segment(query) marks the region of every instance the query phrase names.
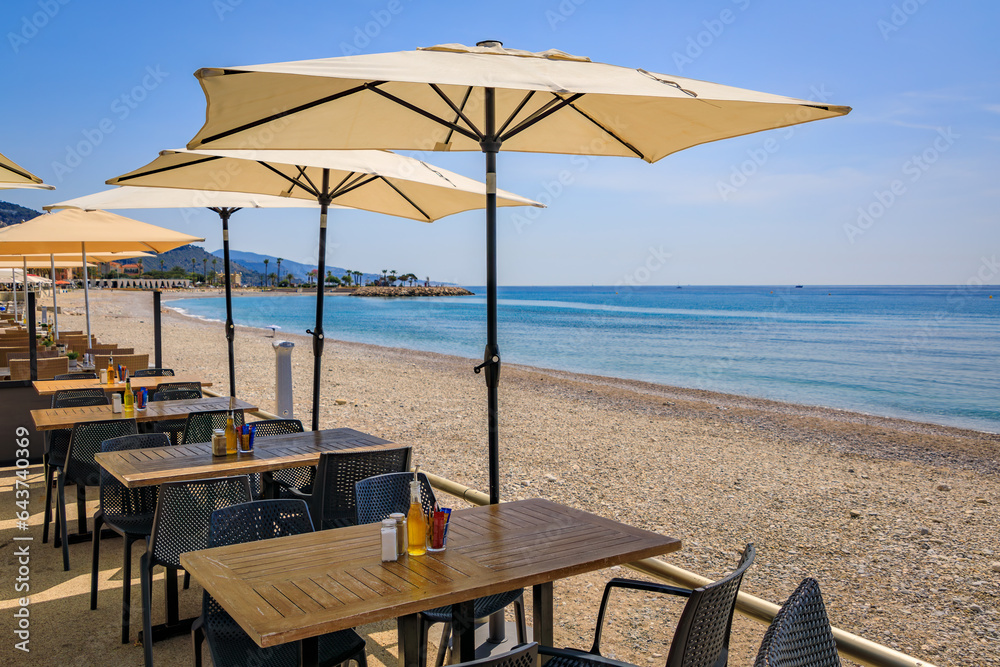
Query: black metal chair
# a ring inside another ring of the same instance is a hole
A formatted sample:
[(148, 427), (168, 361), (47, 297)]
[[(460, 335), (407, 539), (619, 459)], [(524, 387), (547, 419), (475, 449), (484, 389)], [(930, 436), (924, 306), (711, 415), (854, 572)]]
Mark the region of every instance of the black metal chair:
[(168, 611), (167, 624), (177, 623), (177, 572), (180, 568), (180, 554), (207, 548), (210, 519), (213, 511), (252, 500), (247, 476), (237, 476), (180, 482), (169, 482), (161, 485), (148, 546), (140, 561), (140, 572), (142, 599), (144, 656), (146, 667), (152, 667), (152, 625), (151, 620), (153, 568), (157, 565), (166, 566), (165, 589)]
[[(410, 503), (410, 483), (413, 478), (412, 473), (403, 472), (379, 475), (358, 481), (355, 485), (356, 523), (360, 525), (377, 522), (396, 512), (407, 513)], [(435, 666), (440, 667), (444, 662), (450, 641), (452, 610), (450, 605), (437, 608), (418, 613), (420, 645), (418, 649), (419, 667), (425, 667), (429, 629), (435, 622), (444, 624)], [(515, 604), (518, 643), (525, 643), (526, 623), (522, 589), (479, 598), (474, 601), (474, 619), (484, 618), (502, 610), (510, 604)], [(421, 503), (425, 514), (431, 511), (435, 503), (433, 491), (425, 475), (418, 473), (421, 490)]]
[[(208, 548), (225, 546), (312, 532), (313, 526), (306, 503), (300, 500), (280, 499), (258, 501), (232, 506), (212, 512), (208, 536)], [(296, 665), (298, 660), (297, 644), (292, 642), (265, 649), (259, 648), (222, 607), (206, 591), (202, 599), (202, 614), (192, 627), (192, 640), (196, 667), (202, 666), (202, 642), (207, 637), (213, 665), (217, 667), (242, 667), (246, 665)], [(322, 635), (319, 639), (319, 663), (326, 665), (339, 665), (353, 659), (361, 667), (366, 667), (365, 641), (352, 629)]]
[(173, 369), (165, 368), (147, 368), (145, 369), (139, 369), (132, 374), (132, 377), (158, 377), (175, 376)]
[[(199, 385), (187, 383), (160, 383), (152, 393), (150, 400), (155, 401), (183, 400), (201, 398), (202, 393)], [(186, 423), (186, 418), (177, 419), (161, 420), (152, 423), (152, 433), (165, 433), (170, 437), (172, 444), (179, 443)]]
[[(133, 489), (129, 489), (103, 468), (101, 474), (100, 506), (94, 516), (90, 609), (97, 609), (98, 578), (100, 551), (101, 528), (103, 523), (124, 538), (122, 617), (122, 644), (128, 644), (130, 632), (132, 546), (134, 542), (148, 538), (151, 534), (159, 487), (155, 485)], [(137, 434), (108, 439), (101, 443), (101, 452), (111, 452), (169, 446), (169, 438), (164, 434)]]
[(189, 389), (193, 389), (201, 391), (201, 386), (199, 382), (162, 382), (157, 384), (153, 393), (166, 390)]
[(550, 657), (546, 667), (596, 667), (607, 666), (624, 667), (627, 663), (602, 657), (600, 653), (600, 642), (605, 613), (612, 590), (618, 588), (688, 597), (676, 628), (666, 662), (666, 667), (725, 667), (728, 662), (728, 649), (733, 615), (739, 590), (744, 574), (753, 562), (756, 550), (752, 544), (748, 544), (734, 572), (717, 581), (693, 590), (658, 583), (616, 578), (607, 583), (599, 610), (593, 645), (589, 651), (574, 649), (559, 649), (543, 646), (539, 646), (539, 655)]
[(538, 649), (538, 643), (533, 642), (528, 644), (522, 644), (509, 651), (491, 656), (457, 664), (452, 667), (534, 667), (537, 661)]
[(54, 380), (62, 380), (85, 379), (97, 379), (98, 377), (97, 373), (93, 372), (71, 372), (54, 376)]
[[(47, 543), (50, 523), (52, 518), (51, 509), (52, 490), (55, 470), (63, 467), (72, 429), (57, 429), (45, 432), (43, 459), (43, 469), (46, 487), (45, 506), (42, 543)], [(51, 401), (51, 408), (72, 407), (80, 407), (96, 405), (107, 405), (111, 400), (102, 388), (66, 390), (53, 394)], [(58, 536), (53, 542), (55, 547), (59, 546)]]
[[(260, 477), (260, 495), (270, 497), (293, 497), (287, 489), (295, 488), (301, 490), (310, 486), (315, 474), (315, 468), (310, 466), (275, 470)], [(304, 432), (303, 426), (300, 420), (294, 419), (274, 419), (257, 421), (250, 424), (254, 427), (255, 438), (263, 438), (278, 435)]]
[[(205, 442), (210, 442), (215, 429), (225, 428), (230, 410), (214, 410), (191, 413), (187, 415), (180, 444), (187, 444)], [(243, 421), (243, 410), (234, 410), (234, 426), (242, 429)]]
[(108, 439), (137, 433), (137, 425), (134, 419), (113, 419), (78, 423), (73, 427), (64, 465), (56, 470), (58, 492), (56, 524), (60, 531), (64, 571), (70, 570), (69, 559), (68, 536), (65, 505), (65, 486), (68, 482), (76, 486), (78, 520), (81, 532), (86, 532), (87, 521), (86, 514), (86, 486), (100, 486), (101, 476), (101, 468), (96, 462), (94, 456), (100, 451), (101, 443)]
[(766, 632), (753, 667), (840, 667), (841, 663), (832, 631), (817, 581), (811, 578), (805, 578), (778, 612)]
[[(322, 453), (318, 462), (316, 476), (309, 495), (290, 490), (294, 495), (307, 501), (318, 530), (356, 525), (359, 507), (355, 500), (356, 496), (355, 484), (367, 478), (406, 471), (410, 468), (411, 447), (399, 447), (391, 449), (360, 451), (347, 450)], [(409, 507), (408, 489), (403, 511)], [(388, 517), (388, 511), (384, 517), (363, 522), (368, 523)]]

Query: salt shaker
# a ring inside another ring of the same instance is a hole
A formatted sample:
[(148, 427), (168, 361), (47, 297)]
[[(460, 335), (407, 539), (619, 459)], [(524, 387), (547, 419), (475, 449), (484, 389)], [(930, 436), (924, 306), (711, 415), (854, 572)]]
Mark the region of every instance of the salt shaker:
[(384, 562), (397, 561), (397, 532), (395, 519), (390, 518), (382, 520), (381, 533), (381, 560)]
[(112, 395), (112, 413), (122, 413), (122, 395), (116, 393)]

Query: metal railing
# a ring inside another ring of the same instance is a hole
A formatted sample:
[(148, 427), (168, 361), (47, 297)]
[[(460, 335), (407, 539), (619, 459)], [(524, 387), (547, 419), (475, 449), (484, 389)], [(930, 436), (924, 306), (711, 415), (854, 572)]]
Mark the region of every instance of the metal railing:
[[(838, 653), (844, 658), (869, 667), (936, 667), (932, 663), (916, 658), (838, 628), (834, 627), (832, 631), (837, 644)], [(688, 588), (697, 588), (712, 582), (712, 580), (687, 570), (654, 558), (649, 558), (627, 564), (629, 568), (661, 580)], [(741, 615), (765, 625), (769, 625), (780, 608), (779, 605), (741, 591), (738, 596), (736, 609)], [(489, 505), (489, 495), (430, 472), (423, 471), (434, 488), (459, 498), (474, 505)], [(279, 416), (263, 410), (246, 411), (251, 415), (265, 419), (275, 419)], [(216, 392), (203, 388), (203, 394), (210, 396), (221, 396)]]

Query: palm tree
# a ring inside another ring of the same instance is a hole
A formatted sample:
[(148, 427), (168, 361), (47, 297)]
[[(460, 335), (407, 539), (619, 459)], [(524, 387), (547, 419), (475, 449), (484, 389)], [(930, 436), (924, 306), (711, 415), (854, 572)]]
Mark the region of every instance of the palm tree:
[(383, 269), (382, 271), (383, 277), (383, 282), (384, 284), (387, 279), (386, 275), (388, 272), (388, 270)]
[(347, 284), (348, 286), (352, 284), (351, 275), (348, 271), (343, 277), (343, 282)]
[(217, 266), (218, 258), (214, 256), (212, 260), (213, 268), (213, 284), (217, 282), (218, 275)]
[(208, 282), (207, 273), (207, 266), (208, 258), (204, 256), (203, 261), (203, 279), (206, 284)]
[(165, 260), (161, 257), (159, 260), (160, 267), (160, 271), (163, 272), (165, 269)]
[(280, 268), (282, 260), (283, 259), (279, 257), (277, 260), (276, 275), (280, 277)]
[(363, 274), (359, 271), (354, 271), (353, 273), (352, 271), (354, 278), (355, 276), (355, 283), (359, 285), (360, 287), (362, 280)]
[(265, 277), (265, 286), (269, 276), (267, 272), (268, 271), (268, 267), (270, 260), (266, 258), (263, 261), (265, 268), (264, 279)]
[(390, 285), (394, 285), (394, 284), (397, 280), (397, 273), (394, 269), (389, 272), (389, 277)]
[(197, 281), (196, 268), (196, 258), (191, 258), (193, 281)]
[(278, 277), (276, 273), (272, 273), (268, 275), (269, 280), (272, 285), (276, 285)]

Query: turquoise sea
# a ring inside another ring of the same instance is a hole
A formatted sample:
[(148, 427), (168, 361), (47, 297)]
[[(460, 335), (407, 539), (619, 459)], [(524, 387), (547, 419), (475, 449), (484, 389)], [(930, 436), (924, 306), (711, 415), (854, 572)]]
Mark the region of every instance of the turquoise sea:
[[(816, 287), (682, 287), (505, 287), (499, 289), (499, 344), (505, 362), (830, 407), (1000, 433), (1000, 286)], [(477, 296), (410, 299), (327, 297), (324, 327), (328, 338), (444, 353), (481, 359), (485, 338), (485, 289), (469, 287)], [(282, 332), (302, 333), (315, 322), (314, 294), (293, 297), (247, 296), (233, 300), (236, 324), (258, 327), (279, 324)], [(196, 317), (222, 321), (226, 317), (223, 298), (172, 300), (168, 305)]]

